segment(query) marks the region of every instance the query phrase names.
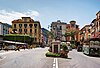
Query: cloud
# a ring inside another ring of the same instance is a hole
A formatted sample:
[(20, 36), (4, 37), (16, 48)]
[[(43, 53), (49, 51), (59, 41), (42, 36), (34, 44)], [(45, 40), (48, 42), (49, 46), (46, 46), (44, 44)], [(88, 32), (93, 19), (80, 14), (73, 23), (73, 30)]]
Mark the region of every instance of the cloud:
[(5, 23), (9, 23), (10, 25), (12, 21), (17, 19), (21, 19), (21, 17), (31, 17), (33, 19), (37, 18), (39, 16), (39, 12), (30, 10), (26, 12), (22, 12), (10, 11), (4, 10), (0, 10), (0, 22)]

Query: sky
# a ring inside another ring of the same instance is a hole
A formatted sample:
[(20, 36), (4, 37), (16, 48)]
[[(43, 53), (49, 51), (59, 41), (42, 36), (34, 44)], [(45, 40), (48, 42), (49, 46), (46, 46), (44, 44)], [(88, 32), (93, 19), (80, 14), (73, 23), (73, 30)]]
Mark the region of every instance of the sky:
[(43, 28), (44, 28), (48, 29), (48, 25), (51, 25), (51, 23), (56, 21), (58, 20), (62, 20), (60, 21), (70, 24), (68, 23), (72, 20), (75, 20), (77, 25), (79, 25), (80, 28), (84, 27), (86, 25), (90, 24), (92, 20), (96, 18), (96, 14), (99, 10), (100, 12), (100, 0), (0, 0), (0, 22), (12, 24), (11, 22), (14, 20), (19, 19), (21, 19), (21, 17), (30, 17), (36, 21), (40, 21), (42, 29)]

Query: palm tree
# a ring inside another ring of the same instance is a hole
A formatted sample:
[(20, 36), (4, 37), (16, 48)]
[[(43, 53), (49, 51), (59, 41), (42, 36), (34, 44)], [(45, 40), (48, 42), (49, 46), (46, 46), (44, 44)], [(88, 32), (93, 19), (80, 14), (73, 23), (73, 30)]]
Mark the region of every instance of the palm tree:
[(71, 33), (70, 31), (71, 40), (75, 40), (75, 37), (74, 37), (76, 33), (76, 31), (72, 31)]
[(65, 33), (65, 37), (71, 36), (71, 40), (75, 40), (74, 35), (75, 37), (76, 31), (70, 31), (72, 32), (67, 32)]
[(72, 47), (74, 48), (75, 46), (75, 37), (74, 36), (76, 35), (76, 31), (70, 31), (72, 32), (67, 32), (65, 33), (65, 37), (66, 37), (70, 36), (71, 38)]

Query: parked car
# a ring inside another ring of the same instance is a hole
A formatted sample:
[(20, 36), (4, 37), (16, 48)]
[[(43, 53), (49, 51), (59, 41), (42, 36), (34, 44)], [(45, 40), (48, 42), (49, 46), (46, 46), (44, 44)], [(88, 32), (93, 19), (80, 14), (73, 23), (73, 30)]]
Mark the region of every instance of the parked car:
[(83, 46), (78, 46), (77, 49), (78, 52), (82, 52), (83, 50)]
[(67, 46), (69, 51), (72, 51), (72, 47), (71, 46)]
[(18, 47), (17, 47), (13, 45), (7, 45), (9, 46), (5, 46), (4, 49), (4, 50), (8, 50), (6, 51), (11, 50), (16, 50), (14, 51), (19, 50)]

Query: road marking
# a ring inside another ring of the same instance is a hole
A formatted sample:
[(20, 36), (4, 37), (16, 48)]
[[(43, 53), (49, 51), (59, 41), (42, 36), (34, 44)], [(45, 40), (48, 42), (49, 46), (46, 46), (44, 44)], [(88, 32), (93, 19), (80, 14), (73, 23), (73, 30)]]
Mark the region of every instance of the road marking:
[(56, 62), (56, 59), (54, 58), (53, 64), (53, 68), (55, 68), (56, 64), (55, 66)]
[(57, 65), (53, 64), (53, 68), (54, 67)]
[(58, 68), (58, 61), (56, 57), (56, 68)]
[(54, 62), (52, 63), (56, 63), (56, 58), (54, 58)]
[(57, 58), (54, 58), (53, 64), (53, 68), (58, 68), (58, 62)]

